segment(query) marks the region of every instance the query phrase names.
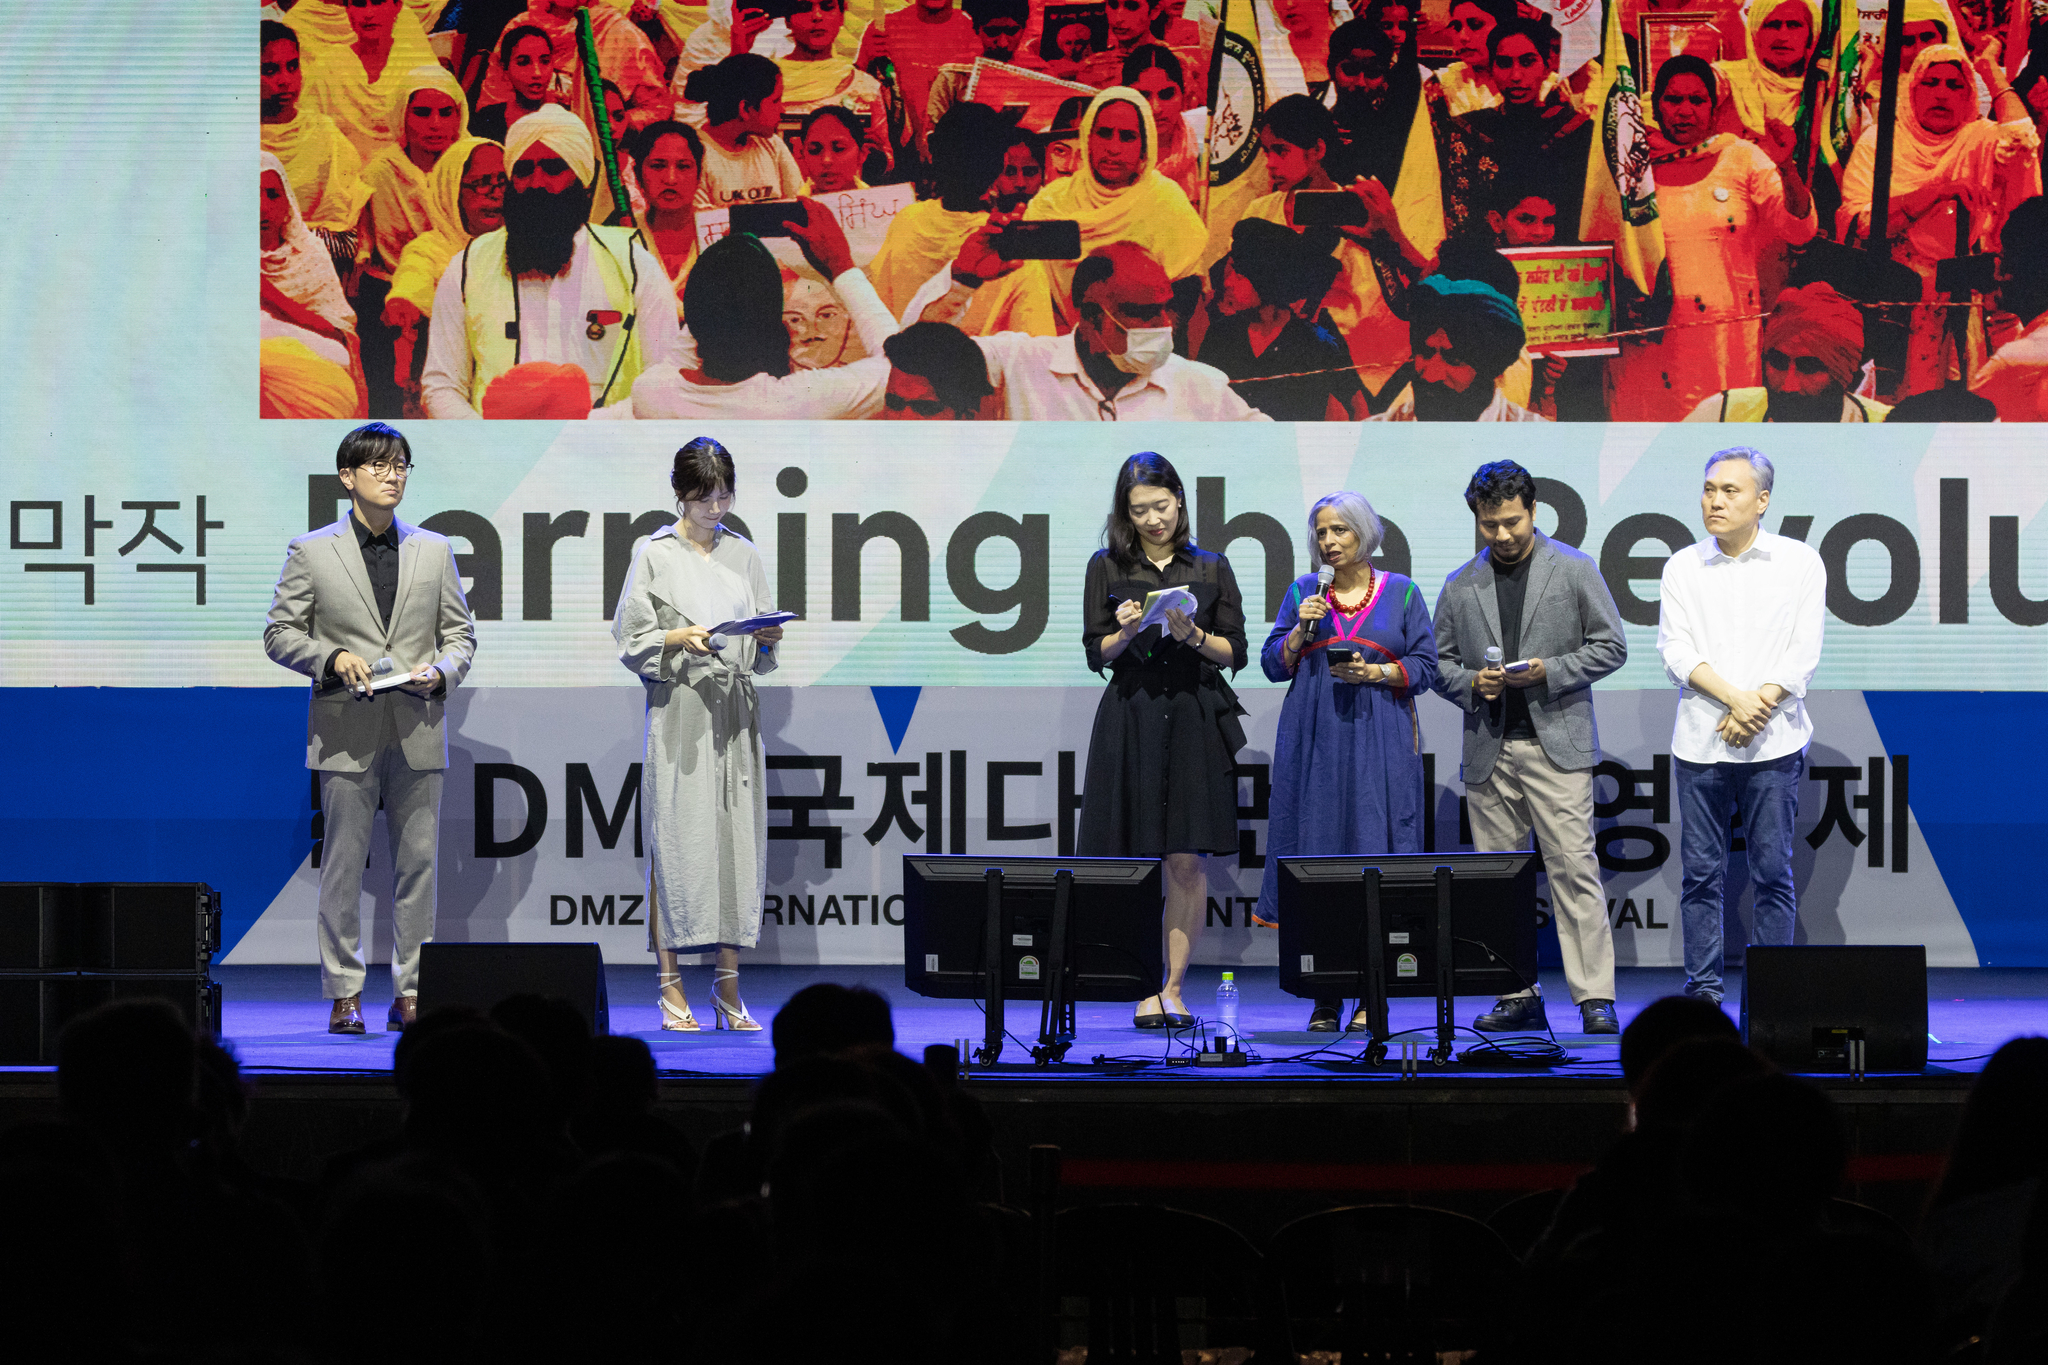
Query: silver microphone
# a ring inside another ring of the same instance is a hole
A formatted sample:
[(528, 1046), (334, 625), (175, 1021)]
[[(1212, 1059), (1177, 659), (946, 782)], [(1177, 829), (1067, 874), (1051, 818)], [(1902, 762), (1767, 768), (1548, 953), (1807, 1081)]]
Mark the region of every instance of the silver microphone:
[(1485, 668), (1493, 668), (1502, 666), (1504, 657), (1503, 650), (1499, 645), (1487, 647), (1485, 651)]
[(1333, 583), (1336, 576), (1336, 570), (1333, 564), (1324, 563), (1317, 571), (1318, 592), (1326, 596)]
[(729, 642), (727, 637), (721, 634), (715, 634), (709, 637), (708, 643), (711, 650), (717, 652), (725, 648)]
[[(388, 655), (375, 661), (370, 667), (369, 672), (373, 678), (381, 678), (391, 675), (395, 670), (395, 663)], [(358, 693), (363, 696), (371, 695), (367, 686)]]

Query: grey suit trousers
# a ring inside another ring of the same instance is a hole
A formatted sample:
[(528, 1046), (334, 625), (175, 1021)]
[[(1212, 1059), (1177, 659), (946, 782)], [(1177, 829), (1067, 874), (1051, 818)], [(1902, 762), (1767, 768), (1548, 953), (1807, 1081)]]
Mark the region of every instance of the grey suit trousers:
[[(435, 916), (439, 810), (445, 769), (413, 770), (394, 736), (381, 746), (363, 772), (320, 771), (323, 820), (321, 877), (317, 933), (324, 995), (331, 1000), (361, 993), (367, 975), (361, 949), (361, 886), (376, 812), (382, 800), (395, 871), (394, 944), (391, 965), (395, 995), (417, 994), (420, 946), (432, 939)], [(385, 705), (382, 698), (361, 705)]]

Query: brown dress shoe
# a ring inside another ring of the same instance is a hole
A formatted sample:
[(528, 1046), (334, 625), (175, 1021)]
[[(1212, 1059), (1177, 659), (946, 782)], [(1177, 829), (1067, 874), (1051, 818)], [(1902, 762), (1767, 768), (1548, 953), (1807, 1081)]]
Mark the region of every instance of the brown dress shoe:
[(335, 1034), (361, 1035), (366, 1031), (361, 1012), (361, 998), (358, 994), (335, 999), (332, 1003), (328, 1032)]
[(402, 1032), (417, 1020), (417, 995), (399, 995), (394, 998), (387, 1015), (386, 1027), (388, 1031)]

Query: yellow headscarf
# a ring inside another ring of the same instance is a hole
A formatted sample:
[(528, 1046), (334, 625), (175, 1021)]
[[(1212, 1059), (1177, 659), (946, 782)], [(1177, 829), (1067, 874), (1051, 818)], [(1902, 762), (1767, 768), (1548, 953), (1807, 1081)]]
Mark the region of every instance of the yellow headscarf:
[(820, 61), (800, 61), (786, 55), (776, 60), (783, 77), (783, 100), (790, 107), (818, 104), (829, 101), (838, 96), (851, 81), (854, 69), (852, 60), (835, 53)]
[(309, 225), (336, 231), (352, 230), (371, 191), (361, 182), (362, 158), (329, 117), (303, 106), (288, 124), (261, 124), (261, 146), (280, 160)]
[[(1202, 222), (1179, 188), (1157, 171), (1158, 139), (1148, 102), (1137, 90), (1120, 86), (1101, 91), (1088, 105), (1079, 131), (1083, 162), (1077, 172), (1040, 189), (1026, 209), (1025, 218), (1032, 220), (1076, 220), (1080, 224), (1083, 255), (1111, 242), (1130, 241), (1147, 249), (1174, 280), (1194, 271), (1206, 236)], [(1144, 152), (1143, 166), (1132, 184), (1119, 188), (1106, 187), (1096, 176), (1088, 152), (1096, 125), (1103, 111), (1114, 102), (1129, 105), (1139, 115)]]
[(461, 189), (470, 159), (478, 149), (500, 145), (487, 139), (465, 137), (446, 151), (429, 178), (424, 201), (431, 227), (406, 244), (392, 279), (389, 298), (402, 298), (431, 316), (436, 287), (449, 262), (472, 238), (463, 222), (460, 204)]
[[(1949, 43), (1921, 46), (1909, 74), (1902, 79), (1891, 173), (1891, 193), (1894, 199), (1934, 183), (1960, 181), (1989, 191), (2003, 183), (2003, 194), (1983, 196), (1972, 218), (1972, 235), (1981, 243), (1993, 237), (2007, 214), (2021, 199), (2041, 193), (2039, 141), (2029, 120), (2001, 126), (1975, 114), (1974, 91), (1970, 97), (1971, 116), (1947, 135), (1930, 132), (1920, 122), (1910, 94), (1934, 64), (1955, 64), (1968, 76), (1973, 67), (1963, 48)], [(1860, 138), (1844, 177), (1842, 212), (1845, 222), (1868, 214), (1874, 194), (1875, 141), (1878, 130), (1873, 124)], [(1935, 260), (1954, 253), (1953, 227), (1942, 241), (1934, 231), (1921, 253)]]
[(259, 417), (277, 419), (344, 419), (360, 415), (358, 388), (348, 370), (314, 354), (303, 342), (290, 338), (264, 338), (259, 345)]
[(1787, 76), (1771, 71), (1758, 54), (1757, 34), (1763, 24), (1783, 6), (1796, 3), (1804, 10), (1809, 26), (1809, 63), (1820, 58), (1816, 50), (1821, 16), (1816, 0), (1754, 0), (1746, 20), (1749, 56), (1737, 61), (1716, 61), (1715, 68), (1727, 79), (1733, 109), (1747, 133), (1761, 137), (1770, 119), (1791, 125), (1797, 113), (1804, 84), (1804, 67), (1799, 74)]
[[(1944, 0), (1905, 0), (1903, 25), (1931, 22), (1940, 24), (1945, 35), (1942, 41), (1959, 47), (1959, 23)], [(1883, 45), (1881, 31), (1871, 48), (1872, 58), (1862, 73), (1864, 91), (1874, 99), (1881, 84), (1883, 67)], [(1902, 70), (1902, 80), (1907, 73)]]
[[(287, 14), (285, 22), (299, 34), (304, 42), (329, 46), (348, 46), (356, 40), (343, 0), (300, 0)], [(434, 20), (424, 13), (425, 5), (408, 4), (395, 20), (393, 60), (402, 52), (423, 54), (421, 60), (432, 59), (426, 36), (426, 26)]]
[[(1079, 132), (1082, 161), (1078, 171), (1039, 190), (1023, 214), (1027, 220), (1073, 220), (1079, 223), (1083, 257), (1113, 242), (1129, 242), (1146, 250), (1174, 281), (1198, 271), (1208, 236), (1206, 225), (1178, 186), (1157, 171), (1158, 140), (1147, 100), (1133, 88), (1118, 86), (1099, 92), (1087, 108)], [(1072, 329), (1071, 285), (1076, 261), (1032, 261), (991, 287), (986, 308), (972, 307), (967, 318), (972, 328), (985, 334), (1008, 329), (1053, 336)], [(1108, 188), (1096, 178), (1089, 152), (1097, 119), (1105, 108), (1120, 101), (1138, 111), (1144, 152), (1142, 168), (1132, 185)]]
[[(301, 60), (306, 75), (301, 105), (329, 115), (367, 163), (384, 145), (402, 140), (402, 125), (395, 130), (388, 121), (396, 86), (408, 79), (416, 68), (438, 65), (418, 20), (408, 11), (402, 11), (395, 22), (391, 51), (376, 81), (372, 83), (350, 44), (354, 41), (342, 7), (325, 0), (303, 0), (291, 13), (289, 26), (302, 36)], [(333, 27), (326, 17), (330, 11), (341, 20), (341, 38), (330, 42), (324, 35)]]
[(456, 103), (458, 111), (458, 127), (466, 130), (469, 120), (469, 107), (461, 84), (444, 68), (437, 64), (422, 64), (406, 71), (401, 79), (392, 86), (385, 117), (395, 143), (403, 148), (405, 119), (412, 95), (422, 90), (436, 90), (446, 95)]
[[(467, 127), (467, 106), (460, 85), (440, 66), (417, 66), (391, 84), (386, 120), (399, 140), (383, 148), (365, 169), (363, 179), (371, 188), (368, 218), (372, 239), (370, 245), (374, 273), (383, 276), (394, 271), (408, 243), (434, 226), (429, 204), (431, 171), (422, 171), (410, 158), (403, 147), (404, 120), (413, 94), (430, 89), (448, 96), (458, 107), (458, 129)], [(446, 151), (435, 170), (446, 161)]]

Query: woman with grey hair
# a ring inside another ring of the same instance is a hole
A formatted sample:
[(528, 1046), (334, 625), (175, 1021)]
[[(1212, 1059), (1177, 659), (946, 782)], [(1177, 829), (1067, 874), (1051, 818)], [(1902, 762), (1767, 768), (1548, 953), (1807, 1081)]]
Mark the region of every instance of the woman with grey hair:
[[(1370, 562), (1383, 536), (1381, 523), (1365, 497), (1345, 490), (1319, 499), (1308, 516), (1310, 562), (1333, 573), (1326, 585), (1314, 571), (1292, 583), (1262, 650), (1261, 665), (1270, 680), (1289, 683), (1274, 748), (1267, 859), (1257, 914), (1262, 922), (1277, 922), (1278, 859), (1289, 856), (1422, 852), (1423, 792), (1421, 745), (1415, 698), (1431, 689), (1439, 666), (1428, 606), (1416, 583)], [(1308, 1028), (1333, 1032), (1340, 1026), (1341, 1000), (1318, 998)], [(1366, 1028), (1361, 1010), (1347, 1028)]]

